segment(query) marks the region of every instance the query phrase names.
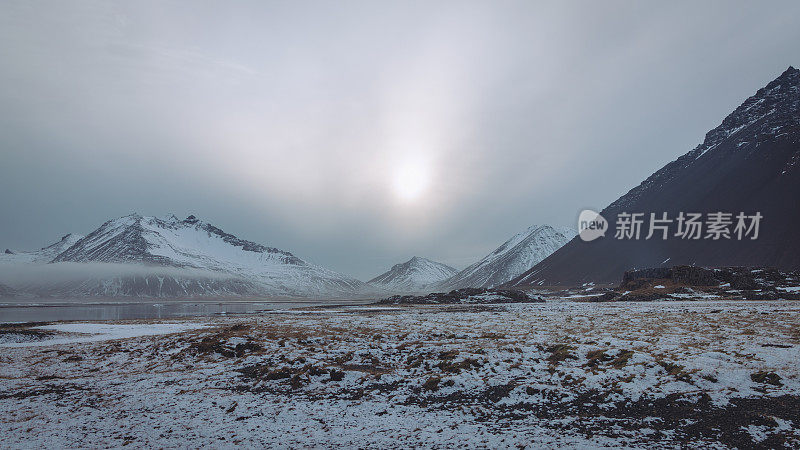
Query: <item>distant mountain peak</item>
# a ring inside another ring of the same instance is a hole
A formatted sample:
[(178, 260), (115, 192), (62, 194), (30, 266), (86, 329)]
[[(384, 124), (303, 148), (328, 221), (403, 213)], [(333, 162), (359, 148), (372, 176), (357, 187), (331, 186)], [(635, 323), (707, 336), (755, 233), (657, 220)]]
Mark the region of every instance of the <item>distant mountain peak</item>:
[(175, 266), (195, 266), (193, 262), (183, 260), (184, 252), (178, 251), (174, 247), (189, 244), (176, 242), (180, 234), (192, 229), (207, 234), (206, 238), (218, 238), (228, 245), (236, 247), (243, 251), (258, 253), (273, 253), (283, 258), (284, 263), (301, 265), (305, 263), (290, 253), (276, 248), (268, 247), (254, 242), (241, 239), (197, 218), (189, 221), (182, 221), (172, 214), (164, 216), (144, 216), (134, 213), (106, 222), (83, 239), (75, 246), (57, 257), (56, 261), (88, 262), (88, 261), (121, 263), (136, 262)]
[(457, 270), (444, 264), (419, 256), (414, 256), (406, 262), (396, 264), (388, 271), (372, 279), (368, 283), (381, 288), (396, 292), (417, 292), (422, 290), (429, 286), (442, 281), (450, 277), (455, 274)]
[(787, 69), (787, 70), (782, 73), (778, 78), (779, 79), (786, 77), (789, 77), (796, 76), (800, 75), (800, 70), (799, 70), (794, 67), (790, 65)]
[(578, 233), (570, 228), (555, 227), (548, 225), (534, 225), (513, 236), (488, 255), (442, 283), (437, 287), (444, 290), (466, 287), (486, 288), (500, 285), (510, 280), (524, 272), (565, 244)]
[[(362, 282), (309, 263), (286, 251), (242, 239), (192, 215), (182, 220), (173, 214), (162, 216), (144, 216), (135, 213), (107, 221), (86, 236), (67, 239), (70, 245), (60, 251), (51, 258), (54, 263), (68, 262), (79, 263), (93, 262), (196, 270), (212, 274), (213, 281), (204, 282), (201, 286), (213, 286), (214, 291), (203, 291), (196, 282), (189, 280), (172, 280), (169, 293), (187, 286), (194, 286), (185, 295), (198, 290), (212, 295), (216, 292), (246, 292), (250, 295), (264, 294), (297, 297), (336, 297), (365, 295), (366, 285)], [(150, 284), (154, 282), (161, 286), (163, 282), (156, 277), (140, 286), (150, 295), (165, 295), (160, 287), (154, 290)], [(115, 296), (121, 288), (127, 292), (141, 292), (140, 287), (127, 280), (121, 284), (105, 283), (116, 287)], [(221, 283), (219, 277), (239, 281)]]

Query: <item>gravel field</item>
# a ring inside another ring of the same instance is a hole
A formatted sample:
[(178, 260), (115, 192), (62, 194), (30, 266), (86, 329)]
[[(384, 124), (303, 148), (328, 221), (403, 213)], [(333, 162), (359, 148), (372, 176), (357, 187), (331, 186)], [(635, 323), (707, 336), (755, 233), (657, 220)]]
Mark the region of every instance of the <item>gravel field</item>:
[(31, 326), (7, 325), (0, 328), (0, 447), (261, 447), (515, 447), (733, 447), (798, 448), (800, 438), (800, 302), (749, 302), (685, 301), (634, 303), (589, 303), (558, 301), (532, 304), (312, 308), (227, 317), (92, 323), (73, 322)]

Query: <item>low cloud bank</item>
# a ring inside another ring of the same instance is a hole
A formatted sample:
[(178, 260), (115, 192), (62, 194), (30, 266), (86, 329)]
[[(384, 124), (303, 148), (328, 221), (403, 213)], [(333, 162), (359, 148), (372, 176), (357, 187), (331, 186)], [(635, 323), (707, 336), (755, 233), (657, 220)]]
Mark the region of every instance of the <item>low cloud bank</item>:
[(216, 280), (237, 279), (234, 275), (193, 268), (185, 268), (141, 265), (136, 264), (60, 262), (51, 264), (18, 264), (0, 263), (0, 283), (16, 289), (59, 284), (80, 282), (91, 279), (99, 280), (123, 277), (146, 276), (171, 277), (182, 279), (209, 279)]

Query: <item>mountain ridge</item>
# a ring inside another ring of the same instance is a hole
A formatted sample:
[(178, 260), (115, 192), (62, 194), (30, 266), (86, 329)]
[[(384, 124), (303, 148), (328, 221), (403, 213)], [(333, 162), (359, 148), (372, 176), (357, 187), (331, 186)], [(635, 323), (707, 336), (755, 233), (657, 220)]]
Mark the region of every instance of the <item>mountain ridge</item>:
[(488, 255), (464, 269), (449, 279), (438, 284), (436, 288), (442, 290), (448, 290), (467, 287), (478, 288), (490, 288), (504, 284), (534, 265), (568, 242), (570, 238), (576, 234), (575, 230), (565, 227), (555, 227), (548, 225), (534, 225), (513, 236)]
[[(241, 239), (191, 215), (182, 221), (173, 215), (158, 217), (134, 214), (107, 221), (87, 235), (79, 238), (49, 261), (41, 261), (75, 274), (80, 268), (101, 267), (103, 276), (88, 272), (86, 276), (55, 285), (35, 286), (23, 286), (29, 291), (35, 291), (37, 295), (109, 296), (140, 296), (151, 297), (237, 295), (294, 297), (305, 298), (314, 297), (339, 298), (368, 295), (371, 291), (365, 283), (309, 263), (286, 251)], [(13, 255), (4, 255), (6, 260), (13, 260)]]
[(0, 262), (10, 262), (25, 263), (29, 264), (34, 263), (44, 263), (51, 262), (57, 256), (69, 248), (85, 236), (69, 233), (60, 238), (60, 240), (34, 251), (13, 251), (7, 248), (4, 253), (0, 255)]
[(666, 240), (615, 240), (612, 231), (605, 237), (589, 243), (575, 239), (508, 284), (512, 286), (539, 285), (571, 285), (591, 282), (618, 283), (625, 271), (664, 265), (695, 265), (711, 267), (738, 266), (768, 266), (789, 270), (800, 269), (800, 236), (796, 224), (800, 223), (800, 206), (796, 194), (800, 189), (800, 70), (790, 66), (787, 70), (749, 97), (722, 120), (718, 126), (708, 132), (698, 146), (664, 166), (601, 211), (613, 229), (617, 215), (623, 212), (666, 214), (673, 219), (681, 212), (709, 214), (715, 212), (763, 214), (759, 240), (680, 240), (673, 236)]

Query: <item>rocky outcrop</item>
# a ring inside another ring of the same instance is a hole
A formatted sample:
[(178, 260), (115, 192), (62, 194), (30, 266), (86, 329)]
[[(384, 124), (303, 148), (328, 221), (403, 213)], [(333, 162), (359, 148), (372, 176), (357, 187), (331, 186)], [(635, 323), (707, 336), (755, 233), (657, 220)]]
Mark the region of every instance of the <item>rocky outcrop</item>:
[(444, 293), (433, 293), (420, 296), (404, 295), (393, 296), (377, 302), (380, 304), (474, 304), (515, 303), (540, 303), (545, 301), (537, 296), (532, 296), (525, 292), (518, 290), (477, 288), (464, 288)]
[(610, 301), (614, 300), (633, 301), (646, 301), (672, 299), (732, 299), (755, 300), (800, 299), (800, 272), (782, 271), (772, 268), (748, 268), (744, 267), (708, 268), (689, 266), (676, 266), (667, 268), (652, 268), (628, 271), (624, 275), (619, 287), (593, 299), (593, 301)]
[(628, 271), (624, 273), (620, 289), (636, 289), (641, 287), (642, 283), (655, 279), (660, 280), (666, 280), (688, 286), (705, 286), (718, 285), (721, 281), (717, 277), (719, 271), (699, 267), (687, 266), (675, 266), (667, 268), (653, 268)]

